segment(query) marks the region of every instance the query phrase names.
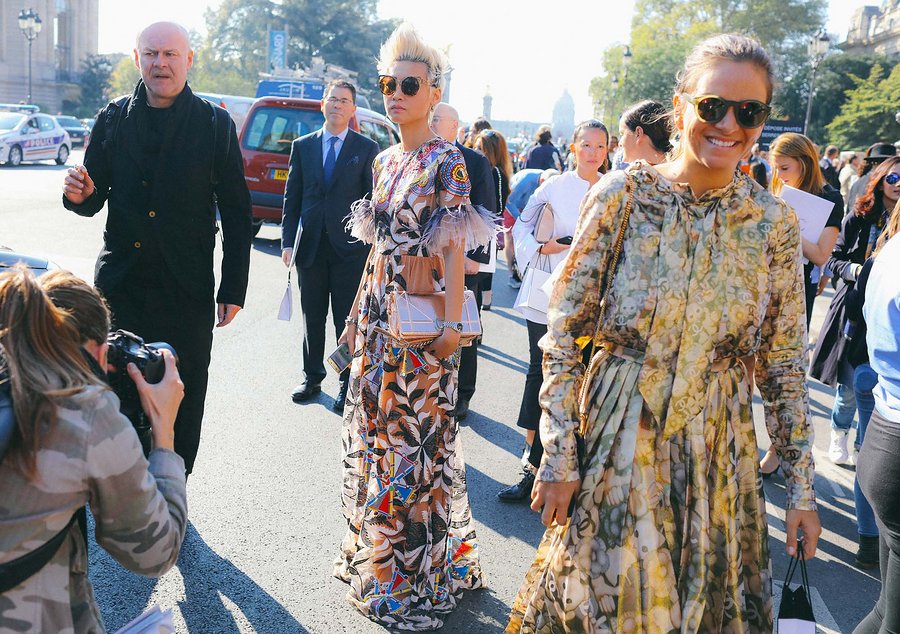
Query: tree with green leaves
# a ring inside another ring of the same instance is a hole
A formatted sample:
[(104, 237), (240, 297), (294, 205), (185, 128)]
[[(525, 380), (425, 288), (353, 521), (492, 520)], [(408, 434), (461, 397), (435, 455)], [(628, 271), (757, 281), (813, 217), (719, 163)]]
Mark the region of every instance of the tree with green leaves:
[(326, 63), (341, 66), (360, 74), (360, 83), (374, 85), (376, 73), (374, 62), (380, 46), (396, 25), (393, 21), (377, 19), (377, 0), (283, 0), (277, 3), (267, 0), (224, 0), (217, 8), (208, 10), (205, 16), (209, 35), (199, 56), (195, 83), (210, 91), (226, 92), (219, 84), (235, 86), (242, 80), (255, 87), (260, 72), (267, 72), (267, 28), (288, 29), (288, 66), (294, 68), (309, 66), (313, 57), (322, 57)]
[(133, 57), (126, 55), (114, 64), (111, 74), (109, 84), (109, 91), (110, 99), (114, 99), (122, 96), (131, 94), (140, 76), (140, 72), (135, 65)]
[(80, 104), (75, 113), (79, 117), (87, 117), (92, 116), (108, 101), (110, 76), (112, 71), (112, 66), (108, 57), (101, 55), (89, 55), (81, 62), (80, 90), (81, 94)]
[[(622, 65), (621, 48), (611, 47), (604, 54), (604, 75), (592, 81), (590, 91), (595, 103), (604, 104), (611, 93), (615, 93), (612, 117), (617, 115), (628, 104), (644, 99), (653, 99), (664, 104), (671, 104), (676, 73), (683, 65), (686, 55), (699, 41), (715, 33), (740, 32), (756, 37), (772, 56), (779, 79), (790, 87), (799, 84), (802, 77), (808, 83), (809, 61), (804, 62), (806, 42), (825, 22), (826, 0), (637, 0), (633, 17), (630, 46), (633, 54), (631, 63), (627, 70)], [(802, 119), (805, 111), (805, 101), (777, 91), (774, 100), (775, 110), (784, 116)], [(619, 80), (616, 88), (613, 79)]]
[(834, 144), (845, 150), (862, 150), (874, 142), (883, 141), (891, 142), (900, 137), (900, 127), (894, 117), (900, 103), (900, 66), (894, 65), (889, 75), (881, 64), (876, 64), (865, 79), (850, 75), (856, 86), (846, 92), (846, 98), (837, 117), (826, 126), (829, 142)]

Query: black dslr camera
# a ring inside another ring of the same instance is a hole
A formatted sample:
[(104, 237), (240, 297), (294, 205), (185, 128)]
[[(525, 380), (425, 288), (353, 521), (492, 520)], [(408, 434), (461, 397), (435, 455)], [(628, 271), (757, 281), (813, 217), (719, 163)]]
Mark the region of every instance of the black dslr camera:
[(129, 363), (134, 363), (147, 382), (151, 384), (159, 383), (165, 375), (165, 360), (160, 350), (167, 349), (178, 359), (174, 349), (170, 344), (159, 342), (145, 344), (142, 338), (128, 331), (118, 330), (108, 335), (108, 364), (113, 367), (108, 374), (108, 383), (120, 400), (120, 410), (131, 422), (139, 437), (145, 456), (150, 455), (151, 427), (149, 419), (142, 408), (136, 385), (129, 376), (126, 369)]

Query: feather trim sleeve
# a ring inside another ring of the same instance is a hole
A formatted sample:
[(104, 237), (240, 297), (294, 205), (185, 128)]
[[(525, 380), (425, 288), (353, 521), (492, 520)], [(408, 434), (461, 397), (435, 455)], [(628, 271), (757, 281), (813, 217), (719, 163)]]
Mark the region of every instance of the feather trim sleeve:
[(364, 198), (351, 203), (350, 212), (346, 218), (346, 227), (352, 236), (358, 240), (368, 244), (374, 244), (376, 237), (376, 229), (375, 210), (371, 200)]
[(464, 250), (469, 251), (489, 244), (496, 234), (497, 228), (493, 216), (490, 211), (481, 206), (466, 202), (458, 205), (442, 207), (434, 210), (422, 228), (422, 242), (433, 254), (452, 243), (466, 246)]

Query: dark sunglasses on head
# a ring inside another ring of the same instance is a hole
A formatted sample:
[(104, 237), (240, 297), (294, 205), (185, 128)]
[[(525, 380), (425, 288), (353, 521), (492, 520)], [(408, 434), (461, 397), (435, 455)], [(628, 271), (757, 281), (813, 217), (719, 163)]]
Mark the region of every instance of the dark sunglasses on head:
[(771, 108), (768, 104), (755, 100), (733, 101), (725, 99), (715, 95), (703, 95), (695, 97), (684, 95), (694, 106), (698, 116), (704, 123), (717, 123), (725, 117), (729, 108), (733, 107), (737, 124), (743, 128), (756, 128), (763, 125), (771, 112)]
[(378, 80), (378, 86), (381, 93), (386, 96), (391, 96), (396, 92), (399, 80), (400, 91), (405, 95), (410, 96), (415, 96), (418, 92), (421, 86), (422, 82), (419, 77), (409, 76), (401, 80), (396, 77), (389, 75), (379, 75)]
[(885, 176), (884, 182), (892, 186), (900, 182), (900, 174), (896, 173), (897, 172), (892, 172)]

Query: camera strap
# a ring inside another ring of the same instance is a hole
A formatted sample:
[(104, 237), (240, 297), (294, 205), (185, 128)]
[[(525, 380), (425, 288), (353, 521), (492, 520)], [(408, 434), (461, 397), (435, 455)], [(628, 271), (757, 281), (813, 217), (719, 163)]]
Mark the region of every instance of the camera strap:
[(16, 559), (0, 565), (0, 595), (18, 586), (42, 569), (56, 554), (76, 520), (77, 513), (69, 521), (63, 529), (42, 546)]

